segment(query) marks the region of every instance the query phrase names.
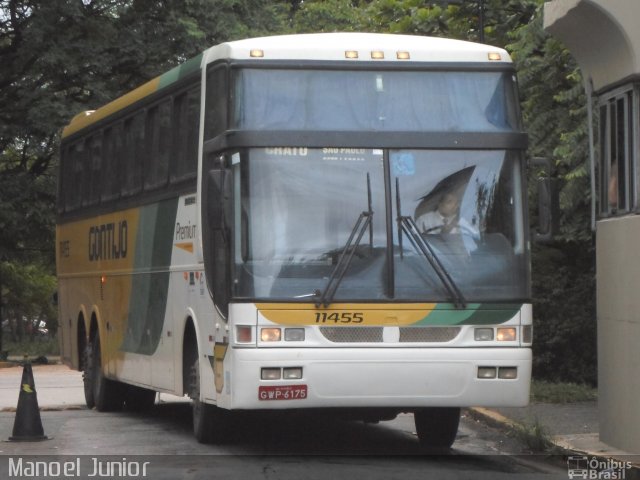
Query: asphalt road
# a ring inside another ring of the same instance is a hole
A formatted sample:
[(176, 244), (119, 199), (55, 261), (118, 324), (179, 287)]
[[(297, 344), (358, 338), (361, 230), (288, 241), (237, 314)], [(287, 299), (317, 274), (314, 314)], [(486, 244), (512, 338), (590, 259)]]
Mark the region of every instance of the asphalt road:
[[(59, 370), (57, 378), (50, 369), (49, 380), (39, 379), (43, 369), (34, 370), (39, 397), (47, 398), (41, 416), (44, 432), (50, 439), (39, 442), (8, 442), (17, 415), (9, 407), (0, 412), (0, 479), (19, 478), (74, 478), (231, 479), (371, 479), (512, 479), (568, 479), (567, 470), (561, 460), (532, 455), (523, 455), (523, 447), (515, 438), (466, 416), (462, 420), (457, 439), (452, 450), (444, 452), (424, 451), (415, 436), (412, 414), (401, 415), (393, 421), (374, 424), (346, 421), (326, 416), (296, 415), (240, 415), (235, 417), (234, 430), (222, 445), (200, 445), (193, 438), (190, 422), (190, 403), (162, 395), (160, 401), (151, 411), (141, 414), (127, 412), (103, 413), (87, 409), (77, 400), (81, 378), (76, 372)], [(0, 406), (5, 402), (6, 385), (17, 383), (0, 370)], [(67, 402), (59, 407), (49, 405), (49, 401), (61, 399), (51, 395), (54, 391), (69, 390)], [(39, 475), (28, 475), (36, 464), (31, 462), (41, 462)]]

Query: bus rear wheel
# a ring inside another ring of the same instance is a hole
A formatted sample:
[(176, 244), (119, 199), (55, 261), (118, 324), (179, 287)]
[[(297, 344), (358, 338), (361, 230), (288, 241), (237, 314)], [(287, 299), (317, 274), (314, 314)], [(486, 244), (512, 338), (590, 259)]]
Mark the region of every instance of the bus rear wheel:
[(95, 406), (95, 401), (93, 393), (94, 389), (93, 382), (93, 363), (94, 359), (91, 342), (87, 342), (82, 352), (83, 358), (82, 364), (83, 366), (83, 385), (85, 401), (88, 408), (91, 409)]
[(102, 369), (101, 362), (101, 352), (100, 339), (97, 333), (93, 340), (91, 348), (89, 352), (88, 364), (90, 369), (89, 377), (92, 388), (92, 393), (95, 406), (98, 411), (112, 411), (121, 409), (124, 401), (123, 394), (123, 384), (106, 378)]
[(449, 448), (454, 444), (458, 429), (460, 417), (460, 408), (454, 407), (435, 407), (416, 410), (414, 413), (414, 418), (417, 435), (422, 445), (429, 448)]

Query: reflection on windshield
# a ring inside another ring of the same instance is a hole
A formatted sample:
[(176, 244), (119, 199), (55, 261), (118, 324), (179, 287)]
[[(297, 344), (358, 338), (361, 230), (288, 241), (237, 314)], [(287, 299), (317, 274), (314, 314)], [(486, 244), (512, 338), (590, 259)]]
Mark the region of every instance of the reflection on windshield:
[[(392, 298), (409, 301), (452, 301), (451, 288), (446, 286), (416, 245), (403, 236), (402, 229), (387, 230), (385, 218), (397, 219), (399, 215), (408, 216), (460, 293), (456, 296), (469, 302), (522, 299), (528, 295), (528, 255), (524, 229), (520, 161), (517, 155), (499, 151), (467, 151), (401, 150), (385, 152), (371, 149), (302, 149), (269, 148), (252, 150), (241, 156), (236, 173), (234, 290), (236, 297), (312, 302), (326, 289), (354, 229), (355, 221), (369, 210), (370, 195), (372, 220), (361, 242), (348, 251), (353, 257), (340, 276), (339, 286), (331, 292), (335, 301), (354, 300), (388, 300)], [(387, 211), (386, 197), (399, 199), (398, 205)], [(395, 288), (389, 293), (389, 277), (392, 273)], [(391, 178), (385, 181), (385, 164)]]
[(234, 128), (254, 130), (409, 131), (492, 132), (519, 131), (513, 75), (501, 72), (373, 71), (256, 69), (237, 70), (234, 89), (236, 101), (233, 122)]

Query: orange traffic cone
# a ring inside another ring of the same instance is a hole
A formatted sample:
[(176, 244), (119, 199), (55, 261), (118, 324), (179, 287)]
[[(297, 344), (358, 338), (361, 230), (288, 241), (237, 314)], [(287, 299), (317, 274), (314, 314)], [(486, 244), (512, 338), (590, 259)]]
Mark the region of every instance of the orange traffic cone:
[(22, 377), (17, 409), (12, 436), (8, 439), (11, 441), (39, 441), (48, 439), (44, 433), (39, 410), (35, 385), (32, 369), (30, 362), (25, 362)]

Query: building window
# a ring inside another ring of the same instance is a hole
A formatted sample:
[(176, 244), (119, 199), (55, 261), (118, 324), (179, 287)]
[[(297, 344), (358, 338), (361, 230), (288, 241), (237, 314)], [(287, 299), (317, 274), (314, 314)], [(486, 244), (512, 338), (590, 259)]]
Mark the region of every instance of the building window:
[(636, 177), (638, 156), (637, 152), (638, 144), (638, 86), (628, 86), (603, 94), (600, 98), (600, 142), (599, 181), (600, 188), (599, 197), (599, 211), (601, 216), (609, 216), (623, 214), (636, 210), (637, 205), (637, 182)]

